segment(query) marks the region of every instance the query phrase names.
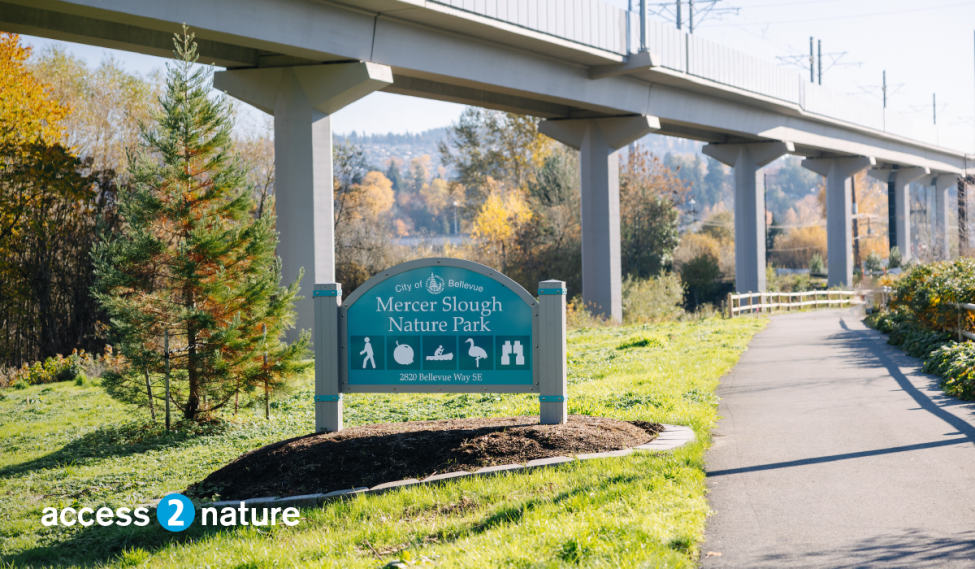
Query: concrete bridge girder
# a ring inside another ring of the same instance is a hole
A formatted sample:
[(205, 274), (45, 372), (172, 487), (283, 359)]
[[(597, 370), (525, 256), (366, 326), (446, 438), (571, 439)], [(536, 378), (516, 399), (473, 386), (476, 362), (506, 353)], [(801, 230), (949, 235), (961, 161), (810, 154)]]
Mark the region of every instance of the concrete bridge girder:
[(282, 275), (289, 283), (303, 270), (302, 288), (304, 298), (296, 303), (297, 326), (288, 333), (289, 341), (294, 340), (301, 329), (313, 329), (314, 317), (312, 291), (315, 284), (335, 282), (335, 259), (332, 142), (330, 115), (357, 100), (392, 83), (393, 77), (389, 67), (372, 63), (348, 63), (224, 71), (214, 74), (215, 87), (274, 116), (275, 148), (275, 193), (280, 239), (277, 253), (282, 259)]
[(802, 161), (802, 166), (824, 177), (826, 190), (827, 228), (827, 248), (828, 286), (853, 286), (852, 225), (852, 188), (851, 177), (875, 165), (877, 161), (872, 157), (855, 157), (853, 158), (834, 158), (806, 159)]
[[(964, 154), (805, 111), (798, 105), (686, 73), (664, 69), (649, 51), (627, 57), (439, 5), (411, 0), (107, 0), (0, 0), (0, 26), (7, 30), (163, 56), (170, 54), (170, 35), (185, 21), (197, 36), (202, 62), (241, 68), (218, 75), (218, 87), (275, 115), (275, 125), (282, 257), (289, 277), (300, 267), (306, 267), (305, 286), (335, 278), (331, 231), (306, 218), (331, 212), (331, 184), (324, 182), (331, 172), (330, 114), (352, 100), (376, 89), (551, 118), (575, 120), (588, 135), (571, 135), (589, 161), (582, 183), (600, 204), (583, 208), (606, 219), (605, 228), (588, 231), (595, 241), (601, 230), (606, 244), (589, 243), (590, 250), (612, 250), (612, 195), (616, 195), (616, 243), (618, 247), (618, 179), (614, 187), (615, 148), (608, 121), (626, 115), (658, 117), (657, 132), (705, 141), (736, 170), (736, 198), (749, 213), (736, 223), (738, 257), (751, 263), (738, 269), (738, 290), (764, 290), (764, 247), (764, 195), (760, 190), (763, 144), (785, 145), (786, 151), (807, 156), (874, 156), (880, 161), (940, 172), (961, 172), (966, 165)], [(396, 82), (372, 79), (361, 85), (353, 79), (336, 79), (340, 91), (333, 94), (318, 68), (367, 63), (321, 63), (370, 61), (396, 74)], [(618, 275), (610, 268), (606, 274), (589, 278), (607, 280), (605, 290), (592, 293), (609, 316), (618, 317)]]
[(765, 196), (764, 177), (761, 170), (769, 163), (795, 150), (791, 142), (762, 142), (741, 144), (708, 144), (702, 148), (703, 153), (733, 168), (735, 191), (735, 285), (737, 292), (762, 292), (766, 290)]
[(661, 127), (656, 117), (644, 116), (629, 116), (592, 119), (545, 120), (539, 124), (539, 132), (580, 151), (582, 243), (582, 270), (583, 300), (587, 308), (618, 322), (622, 320), (619, 176), (618, 150)]
[(361, 0), (308, 2), (304, 0), (55, 0), (0, 0), (0, 25), (9, 30), (166, 56), (171, 48), (167, 37), (185, 21), (197, 35), (202, 61), (237, 67), (280, 65), (284, 59), (301, 59), (310, 64), (328, 61), (371, 61), (392, 67), (398, 77), (408, 77), (450, 87), (431, 89), (429, 84), (403, 85), (408, 94), (522, 112), (544, 117), (580, 118), (580, 112), (608, 116), (639, 114), (660, 117), (664, 133), (674, 124), (676, 136), (691, 128), (706, 142), (790, 141), (805, 148), (854, 156), (874, 156), (887, 162), (961, 172), (965, 160), (962, 154), (805, 112), (797, 105), (662, 67), (649, 51), (627, 57), (478, 17), (461, 10), (409, 0)]

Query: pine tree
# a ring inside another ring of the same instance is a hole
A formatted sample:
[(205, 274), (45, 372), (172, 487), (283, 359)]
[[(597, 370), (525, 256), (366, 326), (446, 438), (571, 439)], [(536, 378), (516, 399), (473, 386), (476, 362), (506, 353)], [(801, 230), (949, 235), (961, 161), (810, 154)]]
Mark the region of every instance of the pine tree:
[(255, 220), (254, 205), (244, 167), (232, 150), (232, 108), (226, 98), (211, 96), (212, 69), (193, 65), (198, 58), (192, 34), (176, 35), (174, 61), (167, 65), (166, 92), (160, 99), (161, 109), (150, 124), (141, 126), (141, 150), (129, 158), (133, 187), (118, 198), (123, 230), (94, 251), (99, 280), (96, 296), (110, 315), (113, 338), (133, 364), (126, 373), (108, 376), (103, 383), (112, 397), (144, 406), (165, 396), (158, 383), (164, 362), (163, 339), (168, 332), (170, 347), (171, 399), (186, 419), (198, 420), (236, 399), (238, 395), (283, 385), (311, 366), (303, 361), (311, 338), (307, 330), (290, 346), (282, 341), (283, 332), (295, 324), (293, 307), (301, 274), (291, 287), (281, 288), (281, 263), (275, 255), (277, 240), (271, 207)]

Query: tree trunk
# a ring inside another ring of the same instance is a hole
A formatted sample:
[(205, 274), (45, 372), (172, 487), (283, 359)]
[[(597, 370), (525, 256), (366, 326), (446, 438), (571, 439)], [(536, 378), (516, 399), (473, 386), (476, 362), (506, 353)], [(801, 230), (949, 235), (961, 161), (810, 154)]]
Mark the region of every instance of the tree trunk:
[(188, 392), (186, 404), (184, 411), (184, 417), (189, 420), (196, 420), (198, 414), (200, 401), (199, 397), (200, 385), (199, 370), (198, 370), (195, 344), (196, 342), (196, 332), (190, 325), (187, 330), (188, 354), (187, 362), (188, 380)]
[(153, 397), (151, 388), (149, 371), (148, 367), (144, 368), (146, 384), (149, 406), (153, 422), (157, 421), (156, 420), (154, 409)]

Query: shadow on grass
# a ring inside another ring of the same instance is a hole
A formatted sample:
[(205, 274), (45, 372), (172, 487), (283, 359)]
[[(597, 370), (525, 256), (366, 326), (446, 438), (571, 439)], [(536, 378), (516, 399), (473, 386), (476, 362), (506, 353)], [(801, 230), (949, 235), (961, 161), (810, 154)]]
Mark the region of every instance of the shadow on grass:
[(82, 466), (93, 461), (123, 457), (181, 446), (184, 447), (198, 440), (202, 442), (208, 437), (222, 434), (233, 426), (226, 423), (203, 424), (181, 421), (174, 425), (173, 431), (168, 431), (160, 424), (136, 422), (119, 425), (103, 426), (68, 443), (59, 450), (38, 458), (0, 468), (0, 478), (9, 477), (44, 469), (57, 468), (67, 465)]
[[(184, 532), (172, 533), (162, 528), (155, 519), (155, 512), (150, 512), (151, 523), (145, 528), (130, 527), (126, 528), (92, 526), (79, 531), (55, 545), (36, 547), (17, 554), (0, 557), (0, 566), (97, 567), (120, 560), (125, 552), (136, 548), (146, 551), (150, 555), (170, 545), (190, 545), (227, 532), (249, 533), (255, 530), (251, 527), (202, 527), (197, 522)], [(633, 475), (625, 476), (621, 475), (605, 479), (597, 484), (587, 484), (562, 492), (551, 498), (535, 497), (513, 505), (506, 506), (492, 513), (482, 520), (451, 534), (437, 534), (440, 540), (452, 541), (483, 533), (500, 526), (519, 523), (528, 511), (549, 504), (559, 504), (577, 496), (610, 489), (613, 485), (633, 483), (643, 477)], [(261, 537), (265, 540), (271, 538), (268, 534), (295, 529), (279, 525), (260, 527)], [(333, 502), (331, 506), (338, 506), (344, 502)]]
[[(172, 533), (162, 528), (155, 519), (155, 511), (150, 511), (151, 522), (148, 526), (119, 528), (115, 526), (103, 527), (96, 524), (71, 534), (68, 538), (51, 545), (36, 547), (14, 554), (0, 557), (0, 567), (29, 567), (33, 566), (54, 567), (100, 567), (109, 563), (118, 562), (126, 551), (140, 549), (150, 554), (170, 545), (188, 545), (208, 538), (221, 532), (248, 531), (242, 528), (203, 527), (196, 523), (184, 532)], [(262, 529), (276, 532), (277, 526)]]

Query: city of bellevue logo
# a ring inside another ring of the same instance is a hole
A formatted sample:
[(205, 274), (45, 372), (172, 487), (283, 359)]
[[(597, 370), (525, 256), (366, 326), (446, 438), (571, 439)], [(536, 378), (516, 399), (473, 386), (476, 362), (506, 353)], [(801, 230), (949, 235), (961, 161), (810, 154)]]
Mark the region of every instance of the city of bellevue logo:
[(436, 295), (442, 293), (445, 289), (446, 285), (444, 280), (440, 277), (432, 273), (431, 272), (431, 276), (426, 280), (426, 287), (429, 293)]

